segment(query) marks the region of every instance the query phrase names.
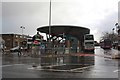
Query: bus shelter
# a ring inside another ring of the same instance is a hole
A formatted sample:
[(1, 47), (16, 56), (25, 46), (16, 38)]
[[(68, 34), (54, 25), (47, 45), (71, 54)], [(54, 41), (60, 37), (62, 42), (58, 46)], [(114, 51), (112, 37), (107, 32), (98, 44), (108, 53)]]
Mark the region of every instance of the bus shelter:
[(54, 51), (61, 53), (74, 53), (82, 51), (82, 49), (84, 37), (85, 34), (89, 34), (90, 33), (90, 29), (83, 27), (79, 26), (65, 25), (54, 25), (50, 26), (44, 26), (37, 28), (37, 32), (38, 31), (42, 33), (45, 33), (47, 38), (47, 44), (49, 44), (51, 45), (46, 48), (52, 47), (50, 48), (55, 49), (52, 51), (56, 52)]

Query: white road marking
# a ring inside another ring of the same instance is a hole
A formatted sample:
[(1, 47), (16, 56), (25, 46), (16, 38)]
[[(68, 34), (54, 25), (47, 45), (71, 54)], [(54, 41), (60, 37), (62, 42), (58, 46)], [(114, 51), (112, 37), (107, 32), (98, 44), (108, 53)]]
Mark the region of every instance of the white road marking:
[[(77, 69), (83, 69), (81, 70), (86, 69), (92, 67), (92, 66), (85, 67), (81, 68), (72, 69), (68, 70), (64, 70), (54, 69), (44, 69), (40, 66), (36, 66), (38, 67), (31, 67), (27, 69), (36, 70), (42, 70), (49, 71), (62, 72), (71, 72), (80, 73), (84, 71), (80, 71)], [(49, 67), (51, 67), (50, 65)], [(78, 70), (78, 71), (77, 72), (77, 70)]]
[(71, 71), (82, 70), (83, 70), (87, 69), (94, 66), (89, 66), (80, 68), (71, 69)]
[(11, 65), (1, 65), (0, 67), (7, 67), (17, 65), (26, 65), (24, 64), (13, 64)]
[(12, 66), (14, 65), (4, 65), (0, 66), (1, 67), (5, 67)]
[(61, 72), (69, 72), (78, 73), (82, 73), (84, 71), (74, 71), (68, 70), (64, 70), (52, 69), (44, 69), (31, 67), (32, 68), (28, 68), (28, 69), (35, 70), (39, 70), (44, 71), (42, 70), (48, 71)]
[(12, 64), (15, 65), (26, 65), (24, 64)]
[(114, 70), (116, 71), (112, 71), (115, 72), (119, 72), (120, 70)]
[(36, 69), (33, 67), (29, 68), (27, 69)]

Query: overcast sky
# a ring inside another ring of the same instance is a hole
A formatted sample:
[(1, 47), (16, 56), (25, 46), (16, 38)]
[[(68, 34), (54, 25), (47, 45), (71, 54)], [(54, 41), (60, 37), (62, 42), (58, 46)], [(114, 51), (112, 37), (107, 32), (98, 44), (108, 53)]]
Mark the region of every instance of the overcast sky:
[[(99, 40), (101, 36), (102, 33), (108, 31), (108, 32), (112, 32), (112, 29), (115, 28), (115, 23), (118, 22), (118, 3), (120, 0), (51, 0), (52, 2), (52, 23), (50, 24), (55, 25), (59, 25), (57, 24), (64, 25), (72, 25), (85, 27), (90, 29), (90, 33), (95, 35), (95, 40)], [(21, 34), (22, 32), (20, 26), (24, 26), (25, 28), (23, 32), (24, 34), (28, 35), (32, 35), (36, 34), (36, 30), (37, 28), (42, 26), (49, 25), (49, 0), (5, 0), (3, 1), (2, 2), (2, 33), (12, 33)]]

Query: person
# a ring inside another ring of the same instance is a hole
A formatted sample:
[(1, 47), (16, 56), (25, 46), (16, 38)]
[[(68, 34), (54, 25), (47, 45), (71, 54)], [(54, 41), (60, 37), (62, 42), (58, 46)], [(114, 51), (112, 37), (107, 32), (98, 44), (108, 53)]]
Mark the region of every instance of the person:
[(37, 55), (40, 54), (40, 47), (39, 49), (42, 37), (39, 33), (38, 31), (37, 34), (34, 35), (32, 39), (33, 43), (32, 50), (33, 48), (33, 53), (32, 51), (33, 55)]
[(41, 42), (40, 49), (41, 54), (44, 54), (45, 52), (45, 45), (42, 43)]
[(19, 58), (22, 54), (21, 51), (21, 49), (22, 47), (20, 45), (17, 51), (18, 53)]
[(1, 45), (1, 49), (3, 54), (4, 54), (4, 47), (2, 43)]

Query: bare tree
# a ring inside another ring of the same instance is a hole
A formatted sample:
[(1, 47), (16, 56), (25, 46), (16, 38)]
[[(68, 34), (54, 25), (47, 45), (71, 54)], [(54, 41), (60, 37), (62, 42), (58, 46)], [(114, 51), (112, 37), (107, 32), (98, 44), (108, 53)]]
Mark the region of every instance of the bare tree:
[(117, 33), (115, 33), (103, 32), (103, 36), (101, 36), (101, 40), (108, 39), (109, 39), (113, 42), (117, 41), (118, 40)]

